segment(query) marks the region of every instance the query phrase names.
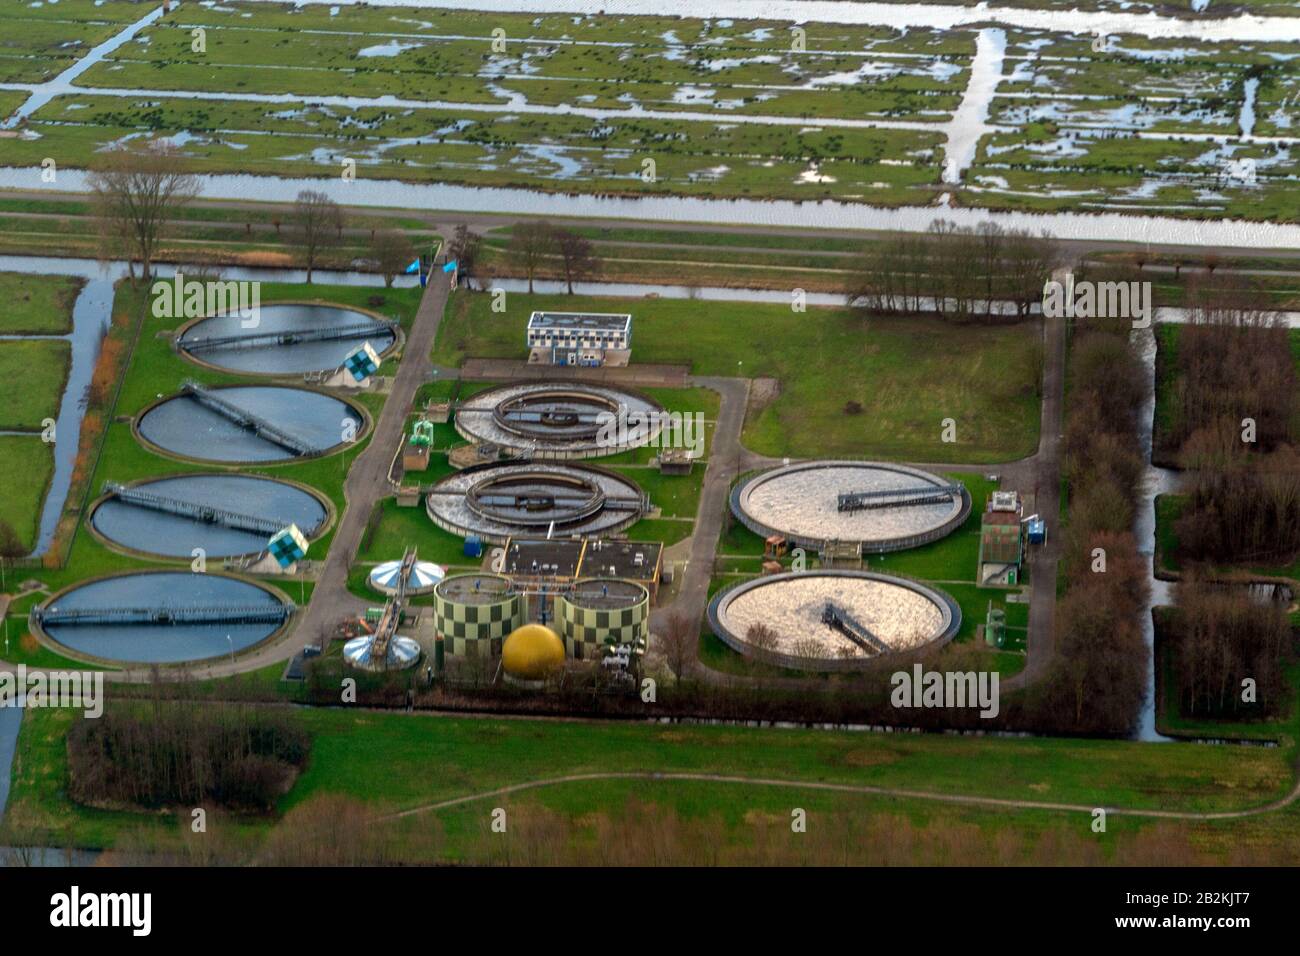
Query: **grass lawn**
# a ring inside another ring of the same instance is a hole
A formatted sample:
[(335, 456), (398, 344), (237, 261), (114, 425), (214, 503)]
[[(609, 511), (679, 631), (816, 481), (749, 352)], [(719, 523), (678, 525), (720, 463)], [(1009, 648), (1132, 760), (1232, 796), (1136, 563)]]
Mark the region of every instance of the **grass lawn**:
[(53, 448), (36, 436), (0, 435), (0, 518), (13, 527), (19, 537), (30, 549), (34, 547), (39, 529), (41, 507), (54, 471)]
[(437, 527), (428, 517), (422, 502), (418, 507), (398, 507), (395, 498), (388, 497), (381, 504), (381, 518), (368, 548), (363, 545), (357, 560), (377, 562), (400, 559), (407, 547), (417, 547), (420, 559), (442, 564), (461, 564), (474, 563), (473, 559), (465, 558), (463, 551), (464, 538)]
[(965, 484), (972, 498), (971, 513), (959, 529), (936, 542), (917, 548), (871, 556), (869, 563), (872, 570), (894, 573), (939, 582), (975, 582), (978, 560), (981, 517), (989, 494), (999, 486), (978, 475), (951, 473), (942, 477)]
[[(634, 362), (689, 365), (695, 374), (776, 378), (781, 394), (747, 421), (743, 439), (750, 449), (770, 455), (800, 457), (824, 455), (889, 458), (916, 461), (989, 462), (1019, 459), (1033, 453), (1038, 440), (1041, 345), (1037, 323), (990, 327), (949, 325), (930, 317), (865, 323), (843, 309), (814, 309), (797, 314), (782, 306), (762, 304), (508, 294), (506, 313), (493, 313), (489, 296), (457, 292), (440, 329), (433, 360), (456, 367), (467, 357), (523, 358), (524, 325), (533, 310), (631, 311), (634, 315)], [(956, 443), (942, 442), (943, 421), (949, 417), (956, 422)], [(845, 413), (849, 400), (861, 403), (861, 414)]]
[[(324, 794), (340, 794), (362, 802), (375, 811), (404, 809), (523, 781), (587, 772), (670, 770), (861, 784), (1100, 806), (1217, 809), (1253, 806), (1281, 795), (1292, 779), (1285, 749), (1223, 747), (1160, 747), (1120, 741), (984, 738), (832, 732), (792, 729), (675, 726), (670, 728), (633, 723), (471, 719), (312, 708), (292, 713), (314, 737), (308, 767), (280, 804), (286, 812)], [(40, 710), (26, 714), (15, 764), (14, 786), (5, 822), (6, 836), (103, 847), (125, 839), (169, 840), (176, 827), (173, 818), (79, 808), (66, 800), (64, 737), (74, 718), (69, 711)], [(686, 815), (718, 811), (740, 822), (750, 810), (816, 796), (798, 789), (775, 794), (762, 788), (682, 784), (656, 787), (654, 798)], [(514, 807), (541, 801), (572, 820), (587, 811), (595, 795), (624, 789), (597, 781), (516, 798)], [(976, 814), (981, 827), (998, 828), (1006, 810)], [(270, 821), (242, 821), (247, 836), (260, 836), (271, 827)], [(501, 800), (476, 804), (465, 811), (472, 819), (487, 815)], [(862, 797), (835, 800), (840, 809), (862, 811)], [(890, 801), (906, 812), (931, 805)], [(1297, 817), (1273, 817), (1294, 829)], [(1065, 823), (1086, 828), (1083, 816)]]
[(0, 341), (0, 381), (23, 384), (10, 391), (0, 408), (0, 430), (41, 431), (43, 420), (57, 418), (71, 359), (71, 346), (67, 341), (34, 340)]
[(685, 539), (692, 533), (694, 525), (693, 520), (671, 519), (644, 519), (627, 528), (626, 534), (629, 540), (640, 541), (660, 541), (667, 547)]
[(65, 334), (72, 330), (72, 307), (84, 281), (79, 278), (63, 276), (38, 276), (20, 273), (0, 272), (0, 302), (4, 302), (4, 309), (0, 313), (0, 334)]

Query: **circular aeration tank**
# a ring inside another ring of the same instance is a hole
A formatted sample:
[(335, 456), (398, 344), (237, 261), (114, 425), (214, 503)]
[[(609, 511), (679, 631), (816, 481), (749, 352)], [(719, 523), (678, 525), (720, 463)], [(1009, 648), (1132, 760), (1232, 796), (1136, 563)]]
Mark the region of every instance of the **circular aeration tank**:
[(600, 658), (608, 640), (618, 645), (649, 639), (650, 602), (648, 589), (633, 582), (607, 578), (589, 578), (577, 581), (571, 591), (557, 595), (554, 601), (555, 620), (569, 656), (578, 660), (594, 660)]
[(433, 612), (436, 631), (442, 637), (445, 657), (452, 660), (474, 658), (499, 658), (505, 637), (524, 623), (526, 606), (525, 595), (514, 591), (509, 580), (501, 576), (488, 574), (461, 574), (444, 578), (434, 589)]
[(344, 660), (351, 666), (370, 671), (384, 671), (405, 669), (415, 665), (420, 658), (421, 650), (417, 641), (406, 636), (396, 635), (390, 640), (383, 661), (376, 661), (374, 653), (374, 643), (376, 639), (372, 634), (355, 638), (346, 642), (343, 649)]
[(712, 630), (726, 645), (747, 656), (782, 667), (819, 671), (859, 670), (882, 658), (949, 641), (961, 629), (961, 609), (952, 598), (937, 589), (912, 580), (866, 571), (824, 569), (815, 571), (789, 572), (751, 579), (718, 593), (709, 604), (708, 616)]
[[(263, 530), (260, 523), (269, 521), (277, 530), (295, 524), (309, 539), (323, 532), (330, 510), (315, 493), (289, 482), (256, 476), (221, 473), (174, 476), (131, 483), (126, 492), (141, 492), (160, 499), (153, 505), (107, 495), (94, 505), (88, 521), (95, 532), (109, 541), (129, 550), (169, 557), (192, 558), (194, 548), (201, 549), (207, 558), (221, 558), (262, 552), (274, 531)], [(176, 502), (220, 511), (210, 519), (166, 510)]]
[[(53, 596), (34, 612), (35, 626), (57, 644), (81, 656), (113, 662), (163, 664), (205, 660), (230, 655), (261, 642), (281, 629), (293, 607), (261, 584), (215, 572), (146, 571), (126, 573), (81, 584)], [(156, 616), (218, 608), (228, 616), (199, 623), (70, 623), (38, 619), (42, 613), (106, 611), (113, 612), (144, 612)], [(241, 621), (240, 616), (249, 613), (271, 620)]]
[[(608, 455), (650, 443), (660, 433), (662, 405), (636, 392), (597, 385), (532, 382), (511, 384), (484, 390), (457, 404), (454, 421), (457, 432), (471, 442), (494, 444), (514, 454), (522, 454), (534, 459), (570, 459)], [(627, 427), (616, 428), (621, 414)]]
[[(765, 537), (777, 534), (804, 548), (819, 548), (834, 542), (860, 545), (863, 551), (878, 553), (914, 547), (942, 538), (959, 527), (970, 513), (971, 499), (964, 486), (918, 469), (887, 463), (844, 461), (811, 461), (774, 468), (746, 478), (732, 490), (730, 502), (733, 514), (751, 530)], [(868, 506), (842, 511), (839, 497), (844, 494), (865, 494)]]
[(502, 543), (514, 534), (546, 534), (554, 524), (556, 533), (589, 535), (606, 534), (628, 526), (638, 520), (645, 510), (645, 496), (636, 484), (616, 472), (574, 465), (523, 462), (503, 465), (492, 464), (464, 470), (438, 481), (426, 496), (425, 509), (435, 524), (457, 535), (477, 535), (490, 543)]
[[(252, 320), (232, 312), (196, 320), (183, 328), (176, 342), (184, 355), (196, 362), (225, 370), (262, 374), (292, 374), (336, 369), (349, 353), (367, 341), (380, 356), (392, 349), (396, 339), (393, 328), (374, 314), (353, 308), (309, 303), (277, 303), (261, 306), (254, 327), (244, 327)], [(299, 340), (298, 333), (316, 334), (324, 332), (346, 337)]]
[(140, 438), (164, 453), (188, 459), (225, 463), (274, 463), (329, 453), (347, 442), (361, 438), (365, 430), (365, 416), (358, 407), (327, 394), (309, 389), (277, 386), (234, 386), (210, 389), (223, 404), (264, 421), (283, 433), (282, 443), (261, 434), (202, 403), (195, 395), (182, 392), (147, 407), (135, 422)]

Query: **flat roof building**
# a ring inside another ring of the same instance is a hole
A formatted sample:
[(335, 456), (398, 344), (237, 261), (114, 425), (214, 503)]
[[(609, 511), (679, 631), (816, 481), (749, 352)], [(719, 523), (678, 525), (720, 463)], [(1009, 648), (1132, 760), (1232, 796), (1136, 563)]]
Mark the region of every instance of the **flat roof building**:
[(626, 366), (630, 357), (632, 315), (626, 314), (549, 312), (536, 311), (530, 317), (526, 332), (530, 363), (566, 366)]
[(506, 543), (501, 573), (514, 582), (527, 585), (554, 584), (564, 586), (580, 578), (603, 578), (635, 582), (647, 589), (652, 600), (656, 597), (662, 565), (663, 543), (604, 539), (577, 539), (511, 538)]

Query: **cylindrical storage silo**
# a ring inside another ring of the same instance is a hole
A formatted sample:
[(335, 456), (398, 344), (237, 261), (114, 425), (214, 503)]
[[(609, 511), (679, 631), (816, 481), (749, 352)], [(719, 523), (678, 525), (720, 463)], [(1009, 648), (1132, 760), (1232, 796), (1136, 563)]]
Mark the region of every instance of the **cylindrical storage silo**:
[(437, 633), (442, 637), (445, 660), (451, 661), (500, 657), (503, 639), (525, 621), (525, 596), (514, 591), (507, 578), (489, 574), (462, 574), (444, 578), (434, 589), (434, 620)]
[(596, 660), (600, 658), (607, 643), (629, 644), (637, 640), (649, 641), (650, 595), (646, 588), (633, 582), (609, 578), (590, 578), (576, 582), (571, 592), (557, 596), (555, 600), (555, 621), (569, 657), (578, 660)]

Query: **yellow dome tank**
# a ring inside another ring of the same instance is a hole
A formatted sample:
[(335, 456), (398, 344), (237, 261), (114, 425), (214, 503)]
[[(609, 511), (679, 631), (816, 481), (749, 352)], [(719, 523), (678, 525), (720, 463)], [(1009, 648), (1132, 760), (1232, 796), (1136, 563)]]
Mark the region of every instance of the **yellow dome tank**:
[(507, 636), (502, 648), (502, 664), (507, 676), (526, 681), (541, 681), (554, 670), (562, 666), (565, 658), (564, 644), (556, 632), (545, 625), (532, 623), (519, 627)]

